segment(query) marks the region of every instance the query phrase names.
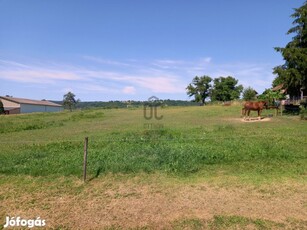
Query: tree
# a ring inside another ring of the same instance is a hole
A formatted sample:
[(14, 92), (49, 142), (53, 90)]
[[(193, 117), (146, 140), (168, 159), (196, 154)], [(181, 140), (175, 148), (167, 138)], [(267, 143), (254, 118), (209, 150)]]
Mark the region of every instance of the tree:
[(77, 103), (78, 103), (78, 100), (75, 99), (75, 94), (71, 93), (73, 92), (69, 92), (63, 96), (63, 103), (64, 107), (69, 109), (70, 111), (74, 110), (72, 109), (75, 108)]
[(255, 100), (256, 98), (257, 92), (253, 89), (254, 88), (248, 87), (244, 89), (243, 92), (243, 100), (248, 101)]
[(296, 11), (290, 16), (294, 19), (293, 23), (294, 27), (290, 28), (287, 34), (295, 34), (291, 41), (283, 48), (275, 47), (276, 51), (281, 53), (285, 61), (284, 65), (276, 66), (274, 69), (274, 74), (278, 74), (277, 75), (273, 82), (273, 87), (283, 83), (289, 94), (294, 96), (298, 96), (302, 87), (306, 89), (307, 81), (307, 34), (307, 1), (299, 8), (294, 10)]
[(0, 99), (0, 114), (4, 114), (5, 113), (2, 101)]
[(214, 79), (214, 83), (211, 97), (212, 101), (230, 101), (239, 98), (241, 93), (243, 89), (243, 86), (241, 85), (236, 85), (238, 84), (238, 80), (230, 76), (226, 77), (221, 77)]
[(279, 91), (274, 91), (271, 89), (265, 89), (265, 90), (258, 98), (262, 100), (266, 100), (267, 101), (269, 105), (274, 105), (274, 102), (285, 98), (284, 94), (283, 94)]
[(210, 77), (205, 75), (200, 77), (196, 76), (192, 81), (186, 88), (188, 96), (190, 97), (194, 96), (194, 101), (197, 102), (202, 102), (203, 104), (205, 103), (205, 99), (209, 96), (210, 92), (212, 78), (210, 78)]

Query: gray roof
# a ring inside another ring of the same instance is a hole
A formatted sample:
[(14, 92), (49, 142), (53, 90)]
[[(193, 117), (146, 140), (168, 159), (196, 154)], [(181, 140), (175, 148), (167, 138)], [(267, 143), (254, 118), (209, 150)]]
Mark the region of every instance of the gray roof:
[(20, 104), (27, 104), (38, 105), (53, 106), (58, 107), (62, 107), (62, 105), (58, 104), (45, 100), (34, 100), (21, 98), (9, 97), (0, 96), (0, 99), (3, 99)]

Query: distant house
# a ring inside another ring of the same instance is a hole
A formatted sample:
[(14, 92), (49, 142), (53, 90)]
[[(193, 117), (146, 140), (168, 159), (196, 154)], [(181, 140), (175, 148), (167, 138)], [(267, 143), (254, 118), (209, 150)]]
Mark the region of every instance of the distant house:
[(18, 114), (23, 113), (44, 112), (55, 112), (62, 111), (63, 109), (62, 105), (57, 104), (46, 100), (32, 100), (28, 99), (11, 97), (5, 96), (6, 97), (0, 96), (0, 100), (2, 101), (4, 109), (6, 114)]

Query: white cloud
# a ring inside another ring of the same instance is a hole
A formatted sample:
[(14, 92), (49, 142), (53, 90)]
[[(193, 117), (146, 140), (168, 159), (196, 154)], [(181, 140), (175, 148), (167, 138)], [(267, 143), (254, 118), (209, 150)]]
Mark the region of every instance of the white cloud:
[(122, 92), (126, 94), (135, 94), (136, 93), (136, 89), (132, 86), (127, 86), (123, 88)]

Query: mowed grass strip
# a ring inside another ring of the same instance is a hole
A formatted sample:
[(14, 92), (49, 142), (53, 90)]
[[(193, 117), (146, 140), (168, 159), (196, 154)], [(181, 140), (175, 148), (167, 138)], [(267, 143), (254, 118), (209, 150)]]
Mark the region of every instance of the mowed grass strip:
[[(229, 175), (242, 176), (273, 177), (271, 178), (286, 177), (306, 178), (307, 152), (307, 123), (294, 116), (274, 117), (268, 122), (242, 122), (240, 118), (240, 107), (206, 106), (202, 107), (174, 107), (159, 109), (159, 113), (163, 115), (163, 119), (159, 121), (149, 121), (143, 118), (143, 109), (96, 109), (72, 112), (31, 114), (14, 116), (1, 116), (0, 125), (0, 142), (2, 147), (0, 154), (0, 173), (7, 175), (53, 176), (82, 176), (83, 149), (84, 136), (89, 136), (88, 165), (89, 174), (93, 176), (110, 173), (164, 172), (176, 175), (188, 175), (199, 172), (213, 174), (221, 171)], [(153, 129), (148, 128), (148, 124), (152, 125)]]

